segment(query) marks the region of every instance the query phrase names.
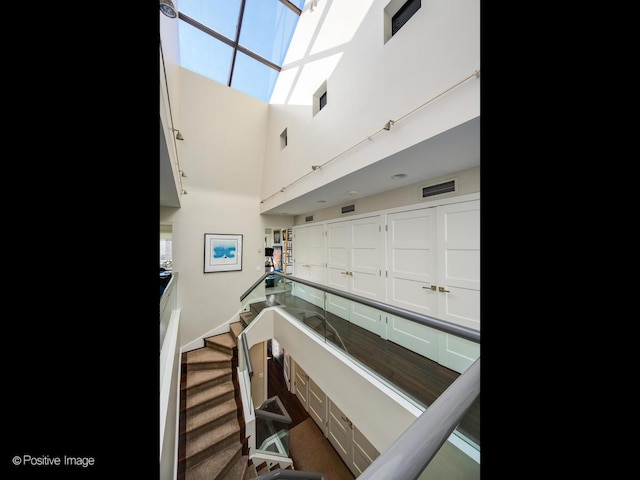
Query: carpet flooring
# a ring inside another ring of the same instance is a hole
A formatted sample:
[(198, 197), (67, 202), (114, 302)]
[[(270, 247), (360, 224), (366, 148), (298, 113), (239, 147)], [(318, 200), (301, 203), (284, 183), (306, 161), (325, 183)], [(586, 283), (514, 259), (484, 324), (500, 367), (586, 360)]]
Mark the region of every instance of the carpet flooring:
[(329, 441), (323, 434), (312, 418), (308, 418), (290, 430), (290, 456), (293, 460), (295, 470), (298, 470), (323, 473), (327, 480), (354, 480), (355, 477), (344, 463)]

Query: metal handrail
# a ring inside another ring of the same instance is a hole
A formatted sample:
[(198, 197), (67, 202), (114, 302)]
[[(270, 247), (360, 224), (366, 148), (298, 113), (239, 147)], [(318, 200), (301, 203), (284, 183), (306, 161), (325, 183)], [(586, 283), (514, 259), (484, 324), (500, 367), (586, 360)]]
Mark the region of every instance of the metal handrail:
[(244, 300), (257, 286), (265, 280), (268, 275), (272, 275), (276, 272), (266, 272), (247, 289), (240, 297), (240, 301)]
[(241, 340), (243, 346), (243, 350), (249, 378), (252, 378), (254, 372), (253, 371), (252, 363), (250, 358), (249, 351), (248, 343), (245, 332), (241, 332), (239, 336)]
[(396, 480), (415, 480), (419, 478), (429, 463), (449, 437), (480, 393), (480, 359), (478, 358), (471, 366), (448, 387), (403, 433), (379, 456), (363, 471), (357, 480), (386, 480), (392, 478)]
[(274, 479), (291, 480), (326, 480), (326, 477), (322, 473), (316, 472), (309, 472), (297, 470), (281, 469), (277, 469), (264, 474), (254, 478), (257, 480), (270, 480)]

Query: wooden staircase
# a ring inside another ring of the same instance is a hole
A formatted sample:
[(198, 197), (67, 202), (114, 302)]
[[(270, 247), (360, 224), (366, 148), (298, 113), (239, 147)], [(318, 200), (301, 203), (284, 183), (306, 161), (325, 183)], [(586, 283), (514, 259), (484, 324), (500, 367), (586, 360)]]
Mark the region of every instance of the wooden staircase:
[(242, 411), (242, 404), (237, 376), (238, 354), (237, 339), (243, 328), (241, 321), (230, 324), (230, 332), (205, 338), (205, 346), (182, 354), (179, 427), (177, 480), (248, 480), (281, 467), (263, 462), (255, 466), (249, 458), (248, 440), (245, 434), (245, 426)]

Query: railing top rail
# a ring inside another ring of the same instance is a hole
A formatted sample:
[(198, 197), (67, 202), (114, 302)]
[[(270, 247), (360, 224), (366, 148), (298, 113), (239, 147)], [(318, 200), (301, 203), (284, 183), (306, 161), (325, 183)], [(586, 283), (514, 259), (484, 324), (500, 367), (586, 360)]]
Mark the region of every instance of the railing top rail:
[[(429, 463), (447, 440), (480, 392), (480, 360), (479, 358), (459, 377), (359, 476), (357, 480), (387, 480), (391, 472), (394, 479), (403, 480), (415, 480), (419, 478)], [(388, 469), (393, 465), (393, 473)]]
[(281, 469), (277, 469), (264, 474), (254, 478), (257, 480), (270, 480), (274, 479), (291, 480), (326, 480), (324, 474), (317, 472), (310, 472), (298, 470)]

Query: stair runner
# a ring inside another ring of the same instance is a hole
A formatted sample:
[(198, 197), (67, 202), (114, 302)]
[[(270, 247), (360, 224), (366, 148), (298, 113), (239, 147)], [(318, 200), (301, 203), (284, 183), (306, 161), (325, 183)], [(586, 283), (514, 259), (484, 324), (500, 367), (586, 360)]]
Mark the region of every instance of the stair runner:
[(177, 480), (248, 480), (268, 472), (270, 468), (267, 464), (253, 465), (249, 458), (236, 371), (238, 354), (237, 339), (243, 328), (241, 321), (230, 324), (230, 332), (205, 338), (205, 346), (182, 354), (182, 363)]

